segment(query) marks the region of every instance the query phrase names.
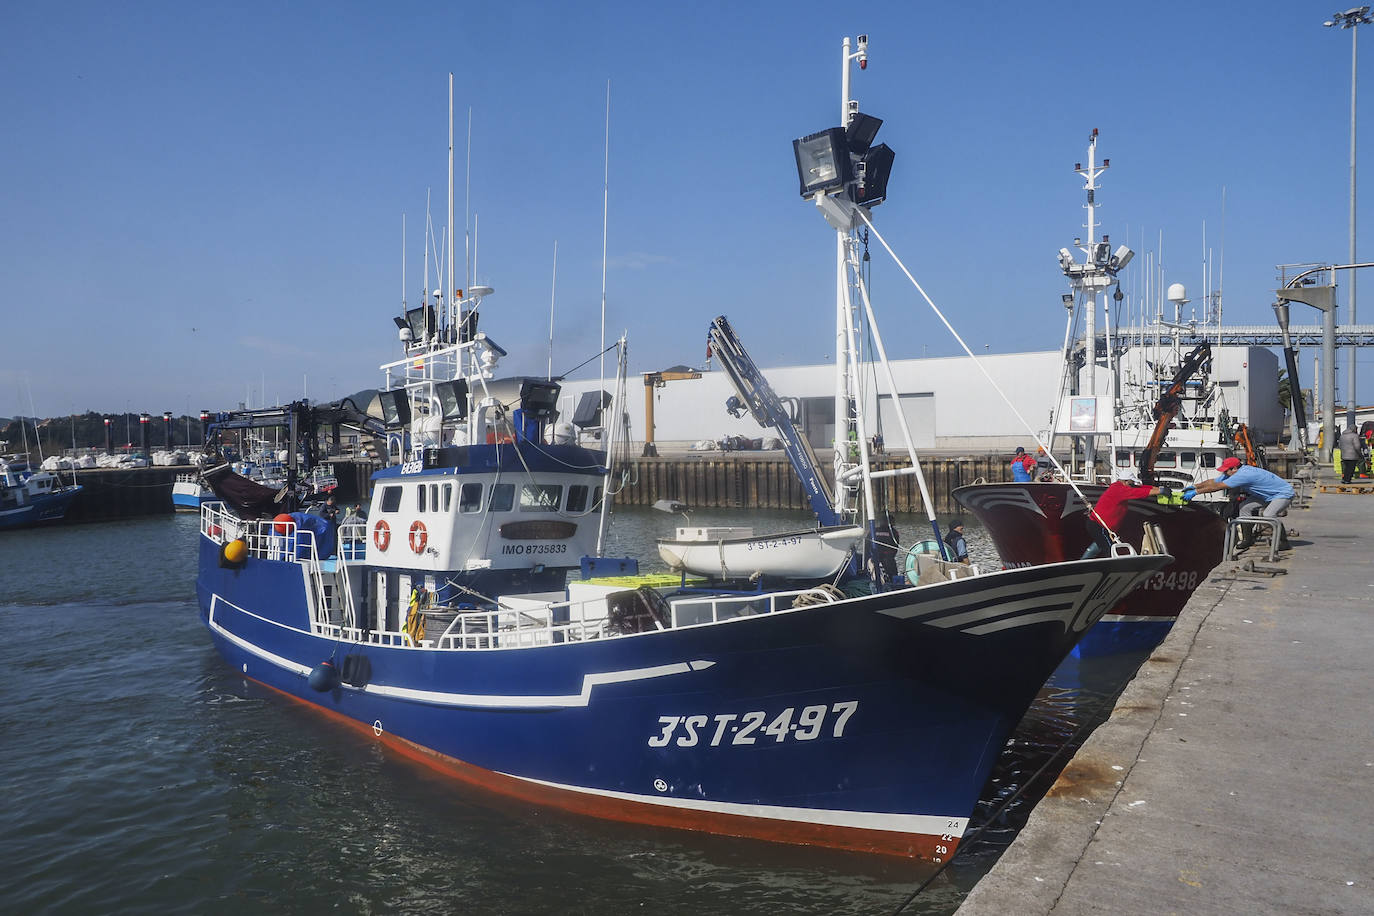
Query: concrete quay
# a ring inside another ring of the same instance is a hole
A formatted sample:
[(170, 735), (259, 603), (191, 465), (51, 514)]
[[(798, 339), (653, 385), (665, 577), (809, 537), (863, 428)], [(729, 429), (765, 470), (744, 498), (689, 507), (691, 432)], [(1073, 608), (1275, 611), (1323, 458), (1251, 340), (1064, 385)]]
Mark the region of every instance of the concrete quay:
[[(1191, 599), (1172, 631), (1124, 691), (1108, 721), (1092, 734), (1039, 805), (1018, 837), (957, 910), (958, 916), (1109, 914), (1374, 914), (1374, 559), (1374, 494), (1318, 493), (1307, 509), (1290, 511), (1286, 524), (1300, 533), (1276, 565), (1287, 573), (1273, 576), (1243, 569), (1245, 559), (1268, 568), (1266, 548), (1250, 548), (1237, 563), (1223, 563)], [(1326, 468), (1319, 483), (1339, 483)]]

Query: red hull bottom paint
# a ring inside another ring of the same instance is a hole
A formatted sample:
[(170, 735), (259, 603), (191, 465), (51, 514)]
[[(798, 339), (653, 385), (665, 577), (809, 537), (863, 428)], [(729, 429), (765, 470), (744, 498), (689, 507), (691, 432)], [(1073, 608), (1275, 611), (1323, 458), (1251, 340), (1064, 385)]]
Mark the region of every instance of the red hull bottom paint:
[(816, 825), (768, 818), (754, 818), (711, 812), (692, 811), (624, 800), (549, 786), (490, 771), (441, 754), (348, 717), (251, 678), (246, 678), (307, 708), (382, 743), (385, 747), (431, 770), (495, 795), (605, 820), (702, 832), (718, 835), (914, 859), (939, 864), (954, 857), (962, 836), (921, 834)]
[[(1032, 566), (1079, 559), (1091, 542), (1086, 505), (1067, 483), (999, 483), (960, 487), (952, 493), (956, 500), (970, 511), (989, 532), (1002, 559), (1008, 567)], [(1130, 618), (1175, 619), (1194, 591), (1222, 560), (1226, 523), (1217, 513), (1198, 505), (1164, 506), (1151, 499), (1128, 501), (1128, 514), (1116, 534), (1140, 552), (1148, 525), (1161, 541), (1159, 548), (1176, 559), (1125, 597), (1110, 613)], [(1080, 486), (1088, 501), (1095, 501), (1105, 488), (1098, 486)]]

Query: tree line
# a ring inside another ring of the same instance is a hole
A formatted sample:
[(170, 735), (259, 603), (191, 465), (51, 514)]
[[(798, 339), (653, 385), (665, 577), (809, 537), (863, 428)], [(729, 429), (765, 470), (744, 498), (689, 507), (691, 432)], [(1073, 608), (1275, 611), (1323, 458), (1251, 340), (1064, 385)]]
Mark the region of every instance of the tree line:
[[(6, 453), (23, 452), (26, 438), (29, 451), (36, 457), (40, 448), (43, 455), (59, 454), (70, 449), (104, 449), (106, 445), (106, 418), (109, 422), (111, 445), (117, 450), (130, 446), (137, 451), (141, 445), (140, 413), (101, 414), (92, 411), (81, 414), (50, 418), (17, 418), (0, 422), (0, 439), (6, 443), (0, 450)], [(198, 449), (202, 443), (202, 428), (199, 416), (173, 416), (170, 426), (171, 440), (168, 444), (168, 426), (162, 414), (150, 415), (147, 433), (149, 449), (178, 448)]]

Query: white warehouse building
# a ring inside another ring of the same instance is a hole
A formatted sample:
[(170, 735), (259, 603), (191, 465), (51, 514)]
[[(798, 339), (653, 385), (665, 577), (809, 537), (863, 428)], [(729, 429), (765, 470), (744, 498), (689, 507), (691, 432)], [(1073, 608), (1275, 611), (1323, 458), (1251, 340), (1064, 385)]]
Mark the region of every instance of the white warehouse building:
[[(891, 364), (902, 406), (918, 450), (983, 452), (1008, 451), (1018, 445), (1033, 448), (1027, 424), (1039, 434), (1049, 428), (1051, 410), (1060, 392), (1063, 362), (1058, 350), (986, 355), (978, 359), (1003, 398), (969, 357), (894, 360)], [(775, 432), (761, 428), (746, 411), (736, 419), (726, 412), (725, 402), (735, 394), (727, 374), (718, 368), (697, 379), (672, 380), (652, 390), (654, 398), (654, 440), (660, 450), (680, 450), (698, 442), (735, 436), (751, 439), (774, 437)], [(1234, 420), (1247, 423), (1261, 442), (1274, 442), (1281, 433), (1284, 416), (1277, 396), (1278, 358), (1263, 347), (1214, 347), (1212, 380), (1220, 387), (1222, 404)], [(795, 409), (805, 436), (815, 449), (833, 446), (835, 367), (827, 364), (768, 368), (762, 371), (778, 396)], [(885, 379), (874, 367), (865, 366), (868, 387), (883, 394), (864, 398), (866, 430), (870, 436), (880, 430), (889, 451), (905, 448)], [(627, 402), (635, 451), (645, 440), (644, 376), (633, 374), (627, 383)], [(559, 412), (569, 419), (582, 393), (598, 388), (597, 380), (564, 382)], [(1097, 390), (1101, 395), (1110, 392), (1110, 374), (1099, 368)]]

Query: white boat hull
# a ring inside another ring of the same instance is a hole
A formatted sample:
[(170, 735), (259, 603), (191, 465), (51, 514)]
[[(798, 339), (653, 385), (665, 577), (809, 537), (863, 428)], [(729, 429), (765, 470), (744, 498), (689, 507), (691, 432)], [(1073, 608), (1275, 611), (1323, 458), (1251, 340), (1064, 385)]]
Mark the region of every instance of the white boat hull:
[(846, 526), (789, 532), (754, 537), (708, 540), (658, 539), (659, 555), (673, 570), (725, 578), (747, 578), (757, 575), (794, 579), (815, 579), (833, 577), (847, 562), (863, 536), (863, 527)]

